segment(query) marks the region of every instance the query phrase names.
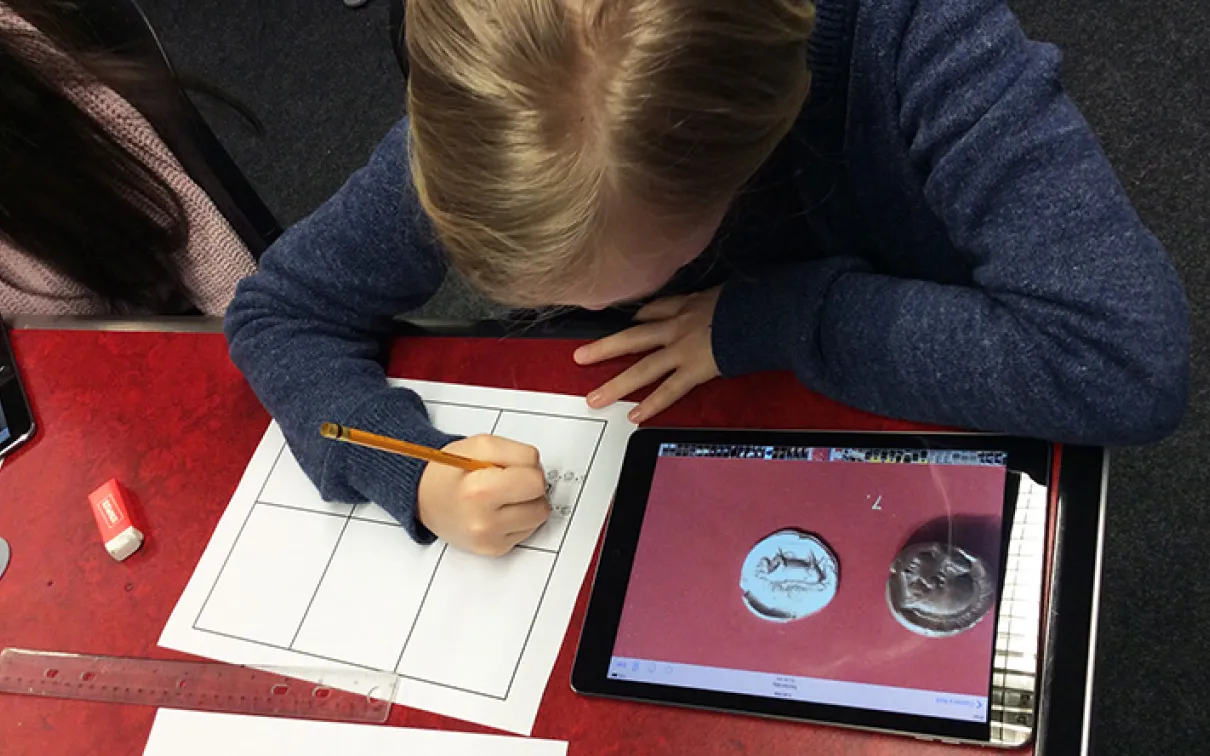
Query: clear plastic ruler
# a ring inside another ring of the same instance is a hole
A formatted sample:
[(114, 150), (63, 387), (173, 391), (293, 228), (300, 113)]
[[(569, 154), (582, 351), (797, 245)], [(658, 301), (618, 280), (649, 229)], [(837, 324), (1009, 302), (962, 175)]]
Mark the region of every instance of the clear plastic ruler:
[(269, 668), (256, 669), (205, 661), (174, 661), (37, 651), (9, 648), (0, 652), (0, 693), (4, 693), (205, 711), (366, 723), (386, 722), (398, 682), (397, 675), (373, 670)]

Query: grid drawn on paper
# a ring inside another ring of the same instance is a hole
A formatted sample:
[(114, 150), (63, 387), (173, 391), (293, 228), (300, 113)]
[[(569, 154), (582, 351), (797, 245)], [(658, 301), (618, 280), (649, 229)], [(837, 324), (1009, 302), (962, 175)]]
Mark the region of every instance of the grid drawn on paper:
[[(423, 594), (411, 617), (393, 667), (371, 665), (295, 647), (351, 523), (356, 522), (370, 528), (384, 528), (402, 532), (402, 526), (395, 522), (359, 514), (364, 505), (332, 503), (332, 512), (263, 500), (265, 490), (289, 448), (284, 440), (277, 451), (272, 465), (257, 489), (256, 495), (192, 624), (193, 630), (352, 667), (387, 672), (409, 680), (500, 701), (507, 700), (522, 662), (564, 544), (577, 512), (586, 482), (591, 474), (606, 428), (606, 421), (602, 419), (439, 401), (426, 400), (426, 405), (495, 412), (490, 432), (494, 432), (507, 415), (528, 416), (596, 425), (591, 454), (578, 479), (579, 484), (562, 525), (563, 529), (554, 548), (522, 543), (517, 550), (550, 555), (550, 561), (541, 580), (541, 588), (502, 693), (464, 687), (428, 677), (405, 673), (400, 668), (430, 596), (430, 592), (445, 559), (448, 546), (443, 543), (432, 565)], [(301, 517), (324, 518), (333, 526), (340, 520), (339, 532), (333, 540), (322, 571), (296, 624), (289, 643), (277, 643), (202, 624), (202, 619), (254, 516), (259, 511), (280, 511)], [(370, 578), (385, 579), (384, 575), (377, 573)], [(338, 511), (347, 507), (347, 512)]]

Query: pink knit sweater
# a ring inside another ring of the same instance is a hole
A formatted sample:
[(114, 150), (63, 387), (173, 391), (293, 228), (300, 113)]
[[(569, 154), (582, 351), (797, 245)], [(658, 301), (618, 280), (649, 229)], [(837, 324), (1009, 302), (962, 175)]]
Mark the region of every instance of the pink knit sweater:
[[(20, 31), (32, 34), (43, 43), (39, 64), (48, 75), (73, 83), (64, 87), (65, 94), (84, 111), (94, 118), (134, 155), (159, 174), (181, 199), (189, 229), (188, 242), (178, 253), (181, 274), (193, 304), (206, 315), (223, 315), (239, 280), (253, 273), (256, 266), (250, 253), (207, 195), (187, 174), (145, 118), (131, 104), (96, 79), (83, 74), (78, 64), (56, 48), (16, 13), (0, 2), (0, 32)], [(108, 305), (73, 280), (66, 278), (0, 238), (0, 317), (28, 314), (65, 315), (108, 315)]]

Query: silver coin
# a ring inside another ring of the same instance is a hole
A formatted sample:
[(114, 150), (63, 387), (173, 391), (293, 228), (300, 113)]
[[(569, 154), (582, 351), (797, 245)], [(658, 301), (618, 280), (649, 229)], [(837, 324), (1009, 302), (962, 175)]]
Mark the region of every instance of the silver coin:
[(767, 536), (750, 550), (741, 567), (740, 588), (745, 607), (761, 619), (776, 622), (788, 622), (815, 614), (827, 606), (836, 595), (839, 581), (839, 561), (822, 539), (797, 529), (784, 529)]
[(10, 560), (11, 554), (10, 548), (8, 544), (4, 539), (0, 538), (0, 577), (2, 577), (7, 568)]
[(994, 603), (995, 595), (994, 580), (981, 559), (956, 546), (938, 542), (911, 544), (900, 552), (892, 563), (886, 587), (886, 600), (892, 615), (910, 631), (929, 637), (946, 637), (956, 635), (972, 628), (985, 616)]

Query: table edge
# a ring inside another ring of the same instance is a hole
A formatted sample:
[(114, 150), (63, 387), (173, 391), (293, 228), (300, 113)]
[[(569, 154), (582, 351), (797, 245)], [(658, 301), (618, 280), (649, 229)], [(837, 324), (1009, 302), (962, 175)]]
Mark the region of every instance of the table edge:
[[(390, 335), (394, 337), (404, 336), (506, 338), (595, 339), (616, 331), (629, 321), (618, 318), (513, 318), (470, 320), (433, 318), (400, 318), (394, 320)], [(224, 320), (220, 317), (150, 317), (128, 318), (103, 316), (53, 315), (18, 315), (7, 320), (10, 330), (88, 331), (95, 332), (212, 333), (222, 333)]]

